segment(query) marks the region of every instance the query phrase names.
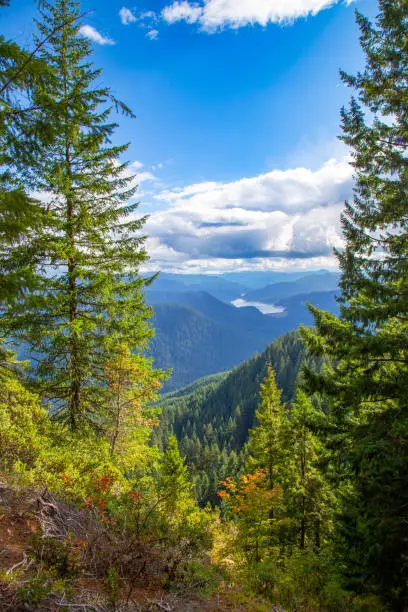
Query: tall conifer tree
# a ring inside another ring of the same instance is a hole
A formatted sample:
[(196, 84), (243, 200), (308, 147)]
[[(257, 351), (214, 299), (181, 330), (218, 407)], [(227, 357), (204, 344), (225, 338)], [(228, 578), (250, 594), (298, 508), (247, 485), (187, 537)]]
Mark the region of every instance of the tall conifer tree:
[(180, 455), (178, 443), (175, 435), (169, 437), (168, 445), (164, 455), (159, 478), (159, 494), (163, 501), (163, 505), (168, 516), (172, 518), (182, 517), (184, 511), (194, 506), (194, 500), (192, 492), (192, 488), (188, 478), (188, 470), (185, 464), (185, 459)]
[(327, 452), (319, 435), (325, 424), (325, 414), (320, 410), (315, 408), (311, 399), (303, 392), (299, 390), (290, 412), (290, 432), (287, 438), (288, 443), (286, 468), (287, 476), (285, 492), (286, 506), (297, 536), (297, 544), (301, 550), (311, 546), (317, 551), (321, 546), (323, 537), (327, 538), (327, 526), (329, 519), (333, 513), (334, 497), (330, 486), (325, 476), (323, 467), (325, 463)]
[(55, 71), (57, 78), (39, 100), (42, 120), (54, 126), (53, 137), (45, 150), (39, 152), (35, 163), (27, 173), (27, 179), (46, 195), (46, 206), (52, 221), (43, 233), (37, 270), (38, 289), (14, 303), (3, 320), (5, 329), (27, 343), (37, 361), (36, 375), (44, 394), (53, 404), (55, 412), (67, 421), (72, 430), (79, 430), (86, 422), (97, 428), (101, 424), (99, 406), (106, 381), (104, 364), (115, 353), (115, 347), (126, 342), (132, 350), (143, 348), (151, 333), (147, 320), (152, 315), (143, 298), (144, 281), (139, 272), (139, 267), (147, 258), (141, 233), (144, 219), (136, 218), (135, 187), (131, 174), (119, 159), (128, 146), (113, 146), (111, 141), (116, 125), (110, 116), (114, 108), (132, 117), (131, 111), (113, 97), (109, 89), (96, 84), (102, 72), (92, 66), (90, 41), (80, 35), (80, 4), (74, 0), (56, 0), (55, 3), (42, 2), (41, 18), (38, 24), (39, 38), (49, 41), (41, 48), (40, 58)]
[(280, 481), (282, 474), (282, 466), (284, 462), (284, 445), (283, 438), (286, 432), (288, 420), (286, 407), (281, 401), (282, 392), (277, 386), (273, 369), (269, 364), (267, 376), (261, 386), (261, 403), (255, 415), (260, 425), (250, 430), (249, 443), (249, 451), (250, 455), (249, 466), (250, 470), (259, 469), (265, 470), (269, 489), (273, 489)]
[(358, 92), (348, 108), (342, 111), (343, 141), (351, 147), (355, 178), (354, 198), (346, 204), (342, 219), (345, 247), (337, 255), (341, 269), (341, 309), (340, 318), (314, 308), (316, 330), (303, 331), (307, 346), (317, 355), (328, 354), (335, 364), (320, 375), (307, 374), (311, 391), (321, 391), (331, 398), (331, 418), (339, 444), (338, 465), (344, 467), (355, 492), (345, 499), (341, 528), (350, 585), (357, 589), (378, 591), (394, 611), (408, 608), (408, 481), (406, 467), (408, 463), (408, 115), (408, 3), (404, 0), (379, 0), (379, 12), (375, 24), (357, 13), (366, 65), (364, 71), (354, 76), (342, 74), (343, 80)]
[[(39, 101), (42, 91), (47, 88), (53, 77), (52, 72), (46, 64), (38, 60), (38, 48), (28, 52), (14, 42), (0, 35), (0, 223), (0, 306), (17, 295), (21, 295), (34, 280), (33, 271), (33, 251), (29, 249), (25, 237), (29, 233), (34, 234), (38, 226), (45, 221), (43, 208), (28, 195), (28, 187), (25, 183), (21, 167), (16, 162), (17, 157), (25, 157), (25, 169), (30, 159), (34, 158), (49, 135), (49, 127), (40, 121), (37, 104), (34, 100)], [(9, 6), (8, 0), (1, 0), (0, 8)]]

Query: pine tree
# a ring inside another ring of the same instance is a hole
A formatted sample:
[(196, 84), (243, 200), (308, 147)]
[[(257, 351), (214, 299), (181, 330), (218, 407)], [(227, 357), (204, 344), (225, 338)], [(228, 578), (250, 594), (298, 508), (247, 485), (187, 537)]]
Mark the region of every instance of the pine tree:
[(116, 127), (110, 116), (114, 107), (132, 117), (131, 111), (112, 96), (109, 89), (95, 85), (102, 72), (92, 67), (90, 41), (80, 35), (80, 7), (74, 0), (56, 0), (55, 4), (42, 2), (41, 19), (38, 24), (39, 37), (48, 41), (41, 49), (39, 58), (53, 69), (58, 77), (39, 100), (43, 121), (55, 126), (53, 137), (47, 147), (37, 156), (36, 163), (26, 174), (28, 181), (36, 184), (37, 190), (47, 193), (47, 207), (51, 220), (42, 237), (37, 268), (38, 289), (14, 303), (3, 320), (4, 328), (27, 344), (37, 360), (36, 375), (44, 396), (53, 403), (54, 413), (67, 422), (72, 430), (79, 430), (87, 423), (98, 429), (101, 424), (101, 403), (105, 389), (105, 364), (115, 353), (115, 348), (126, 342), (132, 351), (142, 349), (151, 335), (148, 319), (152, 313), (144, 302), (143, 289), (145, 282), (138, 269), (147, 258), (141, 233), (144, 219), (136, 218), (135, 185), (126, 164), (119, 163), (119, 157), (127, 150), (127, 145), (113, 146), (110, 142)]
[(408, 516), (408, 482), (406, 468), (408, 461), (408, 286), (408, 53), (407, 49), (408, 5), (404, 0), (379, 0), (380, 12), (374, 24), (357, 12), (357, 20), (361, 33), (360, 41), (366, 58), (366, 68), (355, 76), (342, 74), (343, 80), (358, 92), (348, 108), (342, 111), (342, 140), (352, 148), (351, 162), (355, 170), (354, 200), (346, 203), (342, 221), (345, 244), (343, 251), (337, 253), (341, 271), (340, 318), (313, 308), (316, 328), (303, 332), (308, 347), (316, 355), (327, 354), (333, 361), (320, 376), (308, 371), (308, 383), (311, 391), (323, 392), (331, 401), (330, 413), (338, 448), (338, 464), (350, 480), (351, 492), (345, 500), (340, 532), (345, 553), (349, 585), (357, 589), (378, 591), (394, 611), (408, 608), (408, 539), (406, 535)]

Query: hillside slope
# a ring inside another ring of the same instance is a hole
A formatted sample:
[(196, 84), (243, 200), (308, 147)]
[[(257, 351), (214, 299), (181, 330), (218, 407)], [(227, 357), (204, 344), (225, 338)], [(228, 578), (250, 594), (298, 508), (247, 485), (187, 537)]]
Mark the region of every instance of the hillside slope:
[(310, 275), (289, 282), (279, 282), (268, 285), (262, 288), (250, 291), (245, 294), (245, 299), (269, 303), (288, 298), (295, 295), (319, 292), (336, 291), (338, 284), (338, 274), (329, 272)]
[(337, 312), (337, 305), (334, 292), (313, 293), (289, 297), (280, 302), (286, 311), (280, 316), (262, 315), (257, 309), (252, 307), (238, 308), (220, 301), (205, 292), (186, 292), (175, 294), (171, 292), (152, 292), (149, 297), (155, 311), (153, 323), (157, 331), (150, 350), (158, 367), (166, 369), (172, 368), (172, 375), (165, 387), (166, 391), (174, 390), (189, 384), (198, 378), (229, 369), (252, 357), (254, 353), (264, 351), (266, 346), (281, 335), (298, 328), (300, 324), (311, 325), (313, 318), (307, 307), (307, 301), (333, 312)]
[(162, 411), (160, 427), (153, 432), (153, 442), (164, 448), (168, 437), (173, 432), (178, 439), (192, 471), (196, 476), (196, 486), (200, 502), (216, 501), (215, 494), (220, 480), (239, 471), (243, 462), (245, 444), (248, 438), (248, 432), (255, 422), (255, 411), (258, 405), (260, 385), (266, 375), (268, 363), (272, 365), (276, 373), (277, 381), (283, 392), (283, 400), (289, 402), (293, 399), (300, 370), (306, 362), (314, 368), (319, 368), (321, 364), (308, 356), (296, 330), (279, 338), (270, 344), (261, 354), (257, 354), (228, 373), (202, 380), (184, 389), (164, 395), (157, 405)]
[(172, 377), (166, 386), (167, 390), (179, 388), (190, 383), (196, 379), (219, 371), (228, 370), (245, 359), (256, 350), (257, 342), (248, 332), (224, 325), (193, 308), (178, 304), (164, 303), (155, 305), (155, 314), (153, 322), (156, 334), (151, 344), (150, 351), (154, 358), (156, 366), (165, 369), (172, 369)]

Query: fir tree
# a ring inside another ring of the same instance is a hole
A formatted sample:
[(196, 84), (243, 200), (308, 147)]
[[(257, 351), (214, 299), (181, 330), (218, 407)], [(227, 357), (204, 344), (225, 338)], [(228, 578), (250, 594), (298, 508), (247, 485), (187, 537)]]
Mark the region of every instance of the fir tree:
[[(52, 82), (53, 74), (48, 65), (38, 59), (38, 47), (31, 52), (25, 50), (15, 43), (0, 36), (0, 226), (0, 306), (24, 292), (29, 284), (33, 288), (34, 251), (26, 246), (25, 238), (28, 234), (35, 235), (38, 226), (44, 223), (44, 209), (27, 194), (28, 186), (23, 182), (24, 172), (30, 159), (33, 159), (49, 136), (50, 129), (48, 125), (44, 125), (40, 119), (36, 102), (41, 98), (41, 92)], [(23, 154), (25, 163), (23, 168), (15, 162)], [(7, 7), (10, 2), (2, 1), (0, 7)]]
[(275, 373), (269, 364), (267, 376), (261, 386), (260, 397), (261, 395), (261, 402), (259, 407), (255, 414), (260, 425), (250, 431), (249, 440), (250, 466), (251, 470), (258, 469), (264, 469), (267, 475), (268, 486), (271, 491), (277, 484), (277, 480), (280, 475), (284, 457), (283, 442), (282, 437), (284, 433), (288, 418), (286, 409), (281, 400), (282, 391), (278, 387), (275, 380)]
[(152, 313), (143, 300), (144, 281), (139, 272), (140, 265), (147, 260), (141, 231), (144, 219), (136, 218), (135, 185), (126, 165), (118, 161), (128, 146), (112, 146), (110, 142), (116, 126), (110, 116), (114, 107), (132, 117), (131, 111), (112, 96), (109, 89), (95, 85), (102, 72), (92, 67), (90, 41), (80, 35), (80, 5), (73, 0), (56, 0), (55, 5), (44, 0), (38, 25), (39, 37), (48, 41), (40, 50), (40, 59), (51, 67), (58, 77), (40, 98), (41, 119), (54, 126), (53, 137), (45, 150), (39, 152), (35, 164), (27, 174), (27, 180), (36, 184), (38, 190), (47, 193), (47, 207), (51, 220), (41, 237), (37, 270), (38, 289), (14, 303), (2, 321), (5, 329), (27, 343), (37, 360), (36, 375), (44, 395), (52, 402), (56, 414), (67, 422), (72, 430), (78, 430), (87, 423), (97, 428), (102, 424), (100, 407), (105, 387), (105, 364), (125, 340), (132, 351), (143, 348), (152, 333), (147, 322)]
[(302, 550), (311, 545), (316, 551), (320, 548), (322, 540), (322, 534), (328, 535), (327, 525), (333, 509), (333, 494), (324, 473), (327, 452), (319, 434), (324, 428), (325, 416), (323, 412), (315, 408), (310, 398), (303, 391), (298, 391), (295, 402), (293, 403), (290, 415), (290, 431), (287, 441), (288, 445), (286, 471), (288, 475), (285, 494), (286, 506), (298, 537), (297, 546)]
[(176, 519), (181, 518), (185, 510), (194, 506), (194, 499), (192, 495), (192, 488), (188, 478), (188, 471), (183, 457), (181, 457), (176, 437), (172, 435), (169, 438), (168, 445), (163, 460), (160, 472), (159, 485), (159, 494), (163, 502), (166, 513), (170, 519)]
[(406, 535), (408, 516), (408, 482), (406, 468), (408, 460), (408, 288), (408, 233), (407, 229), (408, 191), (408, 54), (407, 50), (408, 4), (403, 0), (379, 0), (380, 11), (375, 24), (357, 13), (366, 65), (364, 71), (354, 76), (342, 74), (343, 80), (358, 92), (348, 108), (342, 111), (342, 140), (352, 148), (352, 164), (355, 170), (354, 199), (346, 203), (342, 219), (345, 247), (337, 255), (341, 269), (341, 310), (339, 318), (313, 308), (317, 329), (303, 332), (307, 345), (314, 354), (331, 356), (334, 364), (319, 375), (307, 373), (310, 390), (324, 392), (331, 400), (330, 416), (338, 446), (338, 463), (349, 477), (352, 490), (345, 500), (340, 533), (343, 539), (349, 584), (358, 590), (377, 590), (395, 611), (408, 608), (408, 539)]
[[(274, 370), (268, 364), (267, 375), (260, 390), (261, 402), (255, 414), (259, 425), (249, 431), (248, 453), (248, 468), (251, 473), (247, 475), (252, 484), (256, 481), (258, 487), (266, 489), (263, 493), (258, 492), (260, 503), (265, 506), (268, 516), (269, 545), (281, 544), (287, 539), (286, 532), (286, 510), (284, 506), (284, 487), (286, 479), (286, 440), (288, 432), (288, 416), (286, 407), (281, 401), (282, 392), (276, 384)], [(252, 482), (252, 477), (256, 478)]]

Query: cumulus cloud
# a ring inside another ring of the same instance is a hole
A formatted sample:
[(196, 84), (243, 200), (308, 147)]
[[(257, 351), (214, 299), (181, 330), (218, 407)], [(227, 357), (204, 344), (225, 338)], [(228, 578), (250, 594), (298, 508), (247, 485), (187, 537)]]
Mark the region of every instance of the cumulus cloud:
[(174, 23), (178, 21), (185, 21), (189, 23), (199, 23), (202, 29), (208, 32), (213, 32), (227, 27), (234, 28), (257, 24), (265, 26), (269, 23), (283, 23), (292, 22), (299, 18), (317, 14), (322, 10), (330, 7), (339, 2), (339, 0), (204, 0), (200, 3), (190, 2), (186, 0), (177, 0), (164, 8), (162, 12), (163, 19), (169, 23)]
[(136, 17), (131, 10), (125, 7), (122, 7), (119, 12), (119, 14), (121, 21), (123, 25), (128, 25), (137, 21)]
[(156, 29), (151, 29), (146, 33), (146, 37), (150, 39), (151, 40), (157, 40), (159, 36), (159, 31)]
[(203, 8), (197, 5), (192, 5), (187, 1), (177, 2), (165, 7), (162, 12), (162, 16), (167, 22), (171, 24), (180, 21), (185, 21), (188, 23), (194, 23), (198, 21), (202, 18), (203, 14)]
[(146, 230), (150, 238), (150, 253), (153, 260), (151, 265), (165, 269), (170, 266), (209, 269), (227, 270), (236, 267), (279, 267), (281, 262), (295, 262), (299, 265), (333, 265), (332, 248), (342, 246), (339, 217), (345, 199), (351, 195), (352, 185), (352, 169), (347, 161), (329, 160), (315, 171), (305, 168), (297, 168), (284, 171), (276, 170), (260, 175), (231, 182), (206, 182), (189, 185), (181, 189), (164, 190), (154, 196), (162, 208), (153, 213), (149, 219)]
[(105, 37), (96, 30), (93, 26), (88, 25), (84, 25), (80, 27), (79, 31), (81, 35), (93, 41), (98, 44), (103, 45), (115, 45), (115, 41), (107, 37)]

